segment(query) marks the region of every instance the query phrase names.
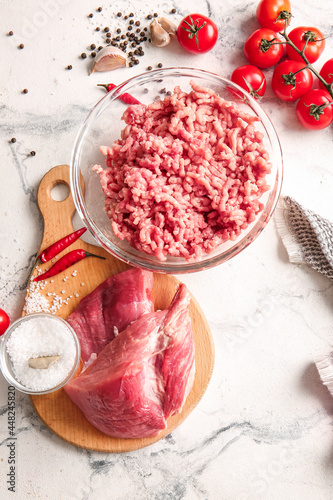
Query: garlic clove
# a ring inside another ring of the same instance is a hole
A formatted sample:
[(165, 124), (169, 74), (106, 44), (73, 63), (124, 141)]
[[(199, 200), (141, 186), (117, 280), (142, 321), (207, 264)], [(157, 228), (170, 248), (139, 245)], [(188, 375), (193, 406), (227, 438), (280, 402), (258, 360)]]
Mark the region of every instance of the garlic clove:
[(155, 46), (159, 47), (163, 47), (169, 44), (170, 42), (170, 36), (168, 32), (161, 26), (157, 20), (158, 19), (155, 19), (151, 22), (150, 27), (150, 31), (151, 41)]
[(92, 68), (91, 73), (96, 72), (103, 72), (112, 70), (123, 67), (128, 67), (128, 63), (127, 56), (123, 51), (116, 47), (105, 47), (99, 52), (96, 57)]
[(157, 20), (158, 22), (167, 33), (175, 35), (177, 31), (177, 25), (171, 21), (163, 17), (158, 17)]

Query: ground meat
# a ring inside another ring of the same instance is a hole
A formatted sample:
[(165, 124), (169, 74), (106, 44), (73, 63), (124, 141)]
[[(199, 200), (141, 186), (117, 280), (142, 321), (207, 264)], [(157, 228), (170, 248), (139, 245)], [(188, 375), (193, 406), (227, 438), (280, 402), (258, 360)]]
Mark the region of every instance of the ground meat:
[(253, 123), (257, 118), (241, 111), (235, 103), (224, 100), (209, 89), (201, 87), (192, 82), (192, 92), (186, 93), (176, 86), (173, 94), (146, 106), (142, 104), (129, 106), (122, 117), (126, 124), (121, 136), (111, 147), (100, 147), (106, 158), (107, 169), (97, 166), (93, 167), (99, 174), (105, 198), (105, 208), (115, 234), (122, 240), (126, 240), (138, 250), (154, 255), (163, 262), (168, 256), (182, 257), (189, 261), (196, 261), (227, 240), (235, 240), (263, 208), (260, 197), (269, 187), (265, 180), (271, 168), (268, 154), (264, 146), (262, 133), (255, 130)]

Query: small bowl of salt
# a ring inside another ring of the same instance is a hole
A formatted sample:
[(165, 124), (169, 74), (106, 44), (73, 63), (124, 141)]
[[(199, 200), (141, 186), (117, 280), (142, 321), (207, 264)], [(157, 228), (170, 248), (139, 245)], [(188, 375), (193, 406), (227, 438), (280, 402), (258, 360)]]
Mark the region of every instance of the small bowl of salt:
[(0, 348), (1, 371), (7, 382), (22, 392), (29, 394), (46, 394), (57, 390), (64, 386), (73, 376), (78, 368), (80, 361), (80, 344), (74, 331), (67, 322), (60, 317), (45, 313), (28, 314), (11, 324), (1, 339)]

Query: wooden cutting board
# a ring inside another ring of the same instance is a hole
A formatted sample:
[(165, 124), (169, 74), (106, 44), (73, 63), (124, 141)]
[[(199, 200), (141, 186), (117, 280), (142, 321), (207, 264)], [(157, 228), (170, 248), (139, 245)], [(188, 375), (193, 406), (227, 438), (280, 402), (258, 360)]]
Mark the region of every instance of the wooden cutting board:
[[(181, 413), (168, 419), (167, 428), (156, 437), (137, 439), (121, 439), (109, 437), (95, 428), (87, 421), (82, 413), (72, 402), (63, 389), (46, 395), (38, 395), (30, 396), (33, 405), (42, 422), (59, 437), (72, 444), (90, 450), (106, 452), (125, 452), (135, 450), (154, 443), (169, 434), (185, 420), (201, 399), (207, 387), (212, 374), (214, 362), (214, 346), (209, 326), (197, 302), (192, 295), (190, 310), (196, 353), (195, 357), (196, 373), (193, 387), (184, 405)], [(99, 284), (111, 275), (126, 270), (129, 266), (112, 256), (101, 247), (88, 244), (80, 239), (60, 254), (60, 256), (78, 247), (95, 254), (106, 257), (106, 260), (90, 257), (79, 262), (71, 268), (56, 276), (42, 289), (34, 290), (49, 300), (50, 306), (54, 299), (60, 297), (63, 301), (61, 307), (54, 313), (65, 319), (76, 307), (81, 299), (96, 288)], [(70, 186), (68, 165), (61, 165), (51, 169), (42, 179), (38, 191), (38, 204), (44, 220), (44, 232), (40, 251), (59, 239), (73, 231), (72, 219), (75, 212), (75, 208), (71, 194), (63, 201), (55, 201), (51, 194), (52, 189), (59, 184)], [(169, 305), (180, 281), (170, 275), (155, 273), (153, 292), (155, 309), (166, 309)], [(33, 293), (29, 285), (24, 304), (29, 300), (29, 294)], [(49, 262), (38, 266), (44, 270), (50, 266)], [(38, 272), (36, 266), (31, 274), (35, 276)]]

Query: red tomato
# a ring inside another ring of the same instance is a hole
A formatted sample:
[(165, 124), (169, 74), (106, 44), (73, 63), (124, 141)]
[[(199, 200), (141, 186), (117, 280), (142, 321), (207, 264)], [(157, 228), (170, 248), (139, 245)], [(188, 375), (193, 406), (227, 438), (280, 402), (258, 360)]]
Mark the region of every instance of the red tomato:
[(9, 316), (7, 314), (3, 309), (0, 309), (0, 336), (4, 334), (8, 327), (10, 322)]
[(326, 90), (318, 89), (314, 89), (303, 95), (298, 102), (296, 108), (296, 114), (301, 124), (306, 128), (312, 130), (319, 130), (327, 127), (333, 122), (333, 106), (327, 103), (333, 103), (332, 98)]
[(283, 45), (275, 32), (269, 29), (262, 28), (255, 31), (246, 41), (244, 45), (244, 52), (245, 56), (250, 63), (261, 68), (267, 68), (273, 66), (279, 62), (283, 54)]
[(307, 69), (305, 63), (291, 60), (285, 60), (276, 66), (272, 78), (272, 88), (276, 96), (283, 101), (294, 101), (310, 90), (313, 82), (313, 77), (311, 71)]
[[(288, 35), (290, 39), (301, 52), (307, 40), (307, 44), (305, 48), (304, 54), (310, 63), (314, 62), (319, 58), (323, 51), (325, 47), (325, 40), (323, 35), (318, 28), (310, 27), (299, 26), (291, 31)], [(301, 55), (296, 52), (294, 48), (287, 44), (286, 48), (287, 52), (289, 58), (294, 60), (303, 62), (304, 60)]]
[(270, 29), (276, 32), (284, 30), (285, 24), (285, 18), (287, 21), (287, 25), (289, 25), (291, 16), (291, 5), (289, 0), (261, 0), (257, 6), (256, 15), (258, 20), (261, 27)]
[[(320, 76), (329, 84), (333, 82), (333, 58), (331, 58), (324, 64), (320, 71)], [(325, 88), (321, 81), (320, 83), (319, 83), (322, 88), (326, 90), (326, 86)]]
[(180, 44), (184, 49), (192, 53), (204, 53), (210, 51), (214, 46), (218, 37), (218, 29), (214, 22), (206, 16), (198, 14), (192, 14), (185, 17), (178, 26), (177, 33), (177, 37)]
[(237, 84), (251, 94), (255, 98), (259, 99), (264, 95), (266, 88), (266, 81), (265, 77), (263, 73), (260, 69), (255, 66), (251, 65), (246, 65), (238, 67), (234, 70), (231, 76), (231, 80)]

